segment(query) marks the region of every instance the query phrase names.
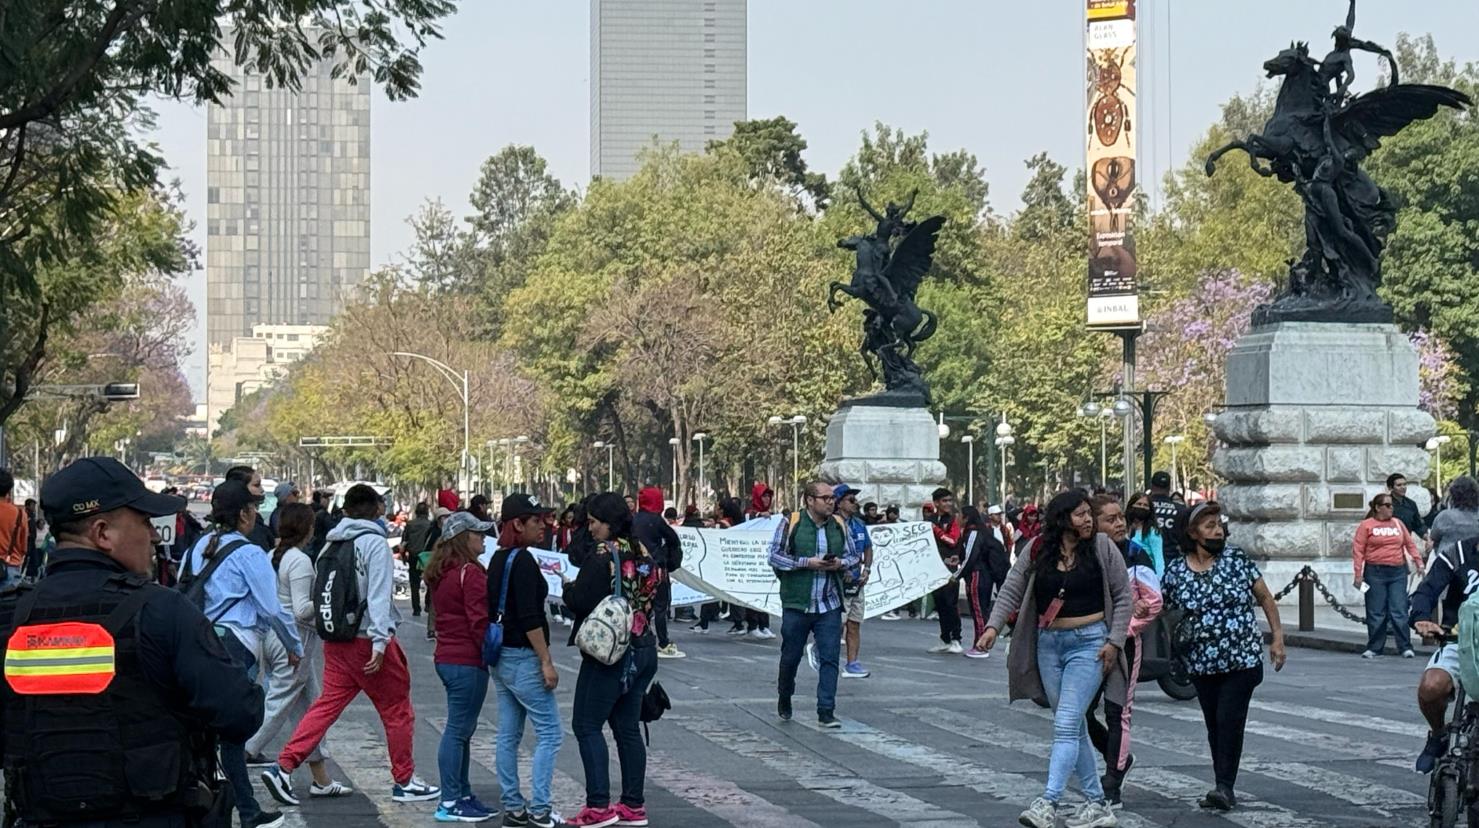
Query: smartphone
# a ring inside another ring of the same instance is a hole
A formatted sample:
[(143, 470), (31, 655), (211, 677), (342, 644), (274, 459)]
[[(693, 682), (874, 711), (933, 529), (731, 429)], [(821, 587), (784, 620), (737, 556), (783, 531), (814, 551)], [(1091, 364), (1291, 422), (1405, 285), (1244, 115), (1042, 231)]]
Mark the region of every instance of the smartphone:
[(1363, 581), (1359, 587), (1359, 591), (1364, 594), (1369, 591), (1369, 584)]
[(823, 557), (823, 561), (831, 561), (836, 559), (837, 555), (831, 552), (827, 552)]

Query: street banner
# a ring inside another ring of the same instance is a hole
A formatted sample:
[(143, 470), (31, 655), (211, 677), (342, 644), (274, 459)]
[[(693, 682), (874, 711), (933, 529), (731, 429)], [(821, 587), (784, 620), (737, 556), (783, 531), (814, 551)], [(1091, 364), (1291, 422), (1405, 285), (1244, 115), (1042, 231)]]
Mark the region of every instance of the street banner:
[[(769, 564), (769, 548), (782, 517), (750, 521), (728, 530), (677, 528), (684, 550), (683, 568), (673, 574), (676, 601), (679, 582), (718, 599), (777, 615), (782, 614), (778, 579)], [(930, 524), (922, 522), (874, 525), (867, 529), (874, 546), (873, 570), (865, 590), (865, 618), (875, 617), (919, 598), (946, 583), (950, 575), (940, 560)]]
[(1138, 298), (1138, 268), (1132, 223), (1137, 180), (1135, 140), (1139, 126), (1136, 110), (1137, 57), (1135, 0), (1086, 0), (1087, 118), (1087, 195), (1091, 228), (1087, 288), (1087, 326), (1098, 329), (1140, 328)]
[[(529, 550), (538, 563), (547, 583), (550, 602), (557, 602), (563, 600), (563, 589), (566, 582), (575, 580), (579, 572), (579, 568), (573, 565), (565, 553), (531, 548)], [(700, 604), (718, 599), (694, 590), (674, 579), (672, 590), (672, 607)], [(491, 560), (491, 554), (487, 553), (484, 563), (486, 569), (487, 560)]]

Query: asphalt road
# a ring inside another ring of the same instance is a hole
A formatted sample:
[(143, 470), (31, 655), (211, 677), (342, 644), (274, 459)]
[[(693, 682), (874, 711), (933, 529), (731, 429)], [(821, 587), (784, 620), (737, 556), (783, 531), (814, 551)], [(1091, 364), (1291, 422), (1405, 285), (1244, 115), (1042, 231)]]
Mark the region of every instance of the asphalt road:
[[(837, 713), (845, 725), (839, 730), (817, 729), (809, 700), (815, 676), (802, 664), (794, 722), (782, 723), (774, 715), (774, 682), (780, 642), (728, 639), (720, 626), (703, 638), (678, 625), (674, 637), (688, 658), (660, 661), (659, 676), (676, 706), (652, 730), (646, 795), (653, 826), (815, 827), (820, 826), (1009, 826), (1044, 783), (1050, 736), (1049, 714), (1025, 702), (1007, 705), (1004, 648), (985, 661), (924, 653), (936, 640), (933, 622), (875, 620), (865, 624), (863, 660), (874, 673), (869, 679), (841, 681)], [(1250, 828), (1423, 825), (1426, 780), (1410, 768), (1424, 732), (1414, 705), (1414, 687), (1423, 663), (1388, 657), (1370, 663), (1349, 655), (1294, 649), (1283, 673), (1269, 675), (1255, 695), (1239, 789), (1241, 808), (1225, 816), (1199, 811), (1194, 802), (1211, 784), (1211, 768), (1197, 703), (1172, 701), (1152, 685), (1142, 685), (1134, 711), (1133, 749), (1138, 761), (1126, 784), (1121, 826), (1246, 826)], [(432, 804), (393, 804), (383, 734), (369, 702), (359, 699), (329, 735), (337, 776), (359, 789), (350, 799), (306, 802), (290, 813), (290, 826), (402, 826), (431, 824)], [(436, 780), (435, 750), (445, 716), (444, 693), (434, 673), (422, 623), (404, 607), (403, 644), (412, 663), (418, 773)], [(567, 728), (553, 789), (557, 811), (572, 815), (583, 803), (582, 769), (568, 721), (578, 660), (574, 648), (559, 646), (560, 701)], [(497, 705), (491, 690), (474, 743), (472, 779), (483, 801), (498, 801), (492, 759)], [(307, 786), (306, 770), (297, 774), (300, 792)]]

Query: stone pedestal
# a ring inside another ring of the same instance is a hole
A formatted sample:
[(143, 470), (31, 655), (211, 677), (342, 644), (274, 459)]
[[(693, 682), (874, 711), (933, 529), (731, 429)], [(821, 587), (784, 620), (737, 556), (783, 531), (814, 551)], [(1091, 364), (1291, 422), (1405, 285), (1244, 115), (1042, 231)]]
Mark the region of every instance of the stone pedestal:
[(1351, 551), (1354, 529), (1391, 472), (1419, 481), (1428, 473), (1429, 456), (1423, 445), (1435, 432), (1435, 419), (1418, 408), (1418, 358), (1407, 337), (1391, 324), (1285, 322), (1255, 329), (1243, 337), (1229, 354), (1226, 367), (1226, 408), (1213, 427), (1220, 442), (1212, 467), (1224, 481), (1217, 496), (1229, 516), (1233, 541), (1262, 563), (1270, 589), (1279, 590), (1307, 563), (1343, 602), (1362, 603), (1351, 584)]
[(859, 501), (877, 501), (881, 513), (890, 504), (899, 505), (901, 518), (915, 520), (921, 517), (921, 506), (947, 477), (946, 469), (939, 459), (939, 427), (926, 408), (852, 404), (844, 406), (830, 418), (827, 429), (825, 459), (818, 468), (819, 477), (830, 482), (846, 483), (860, 490)]

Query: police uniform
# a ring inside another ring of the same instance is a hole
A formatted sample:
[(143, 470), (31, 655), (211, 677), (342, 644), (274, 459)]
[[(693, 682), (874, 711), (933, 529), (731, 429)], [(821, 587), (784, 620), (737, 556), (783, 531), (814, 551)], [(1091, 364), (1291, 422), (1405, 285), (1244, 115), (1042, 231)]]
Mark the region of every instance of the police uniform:
[[(230, 826), (230, 799), (213, 780), (215, 737), (244, 741), (261, 725), (263, 693), (233, 663), (201, 611), (178, 592), (157, 585), (99, 550), (63, 544), (51, 554), (44, 579), (0, 593), (0, 638), (4, 675), (0, 688), (0, 749), (5, 773), (7, 826)], [(149, 516), (169, 516), (184, 508), (184, 499), (149, 492), (137, 477), (111, 458), (85, 458), (52, 476), (42, 489), (42, 507), (54, 525), (124, 507)]]

